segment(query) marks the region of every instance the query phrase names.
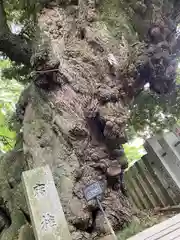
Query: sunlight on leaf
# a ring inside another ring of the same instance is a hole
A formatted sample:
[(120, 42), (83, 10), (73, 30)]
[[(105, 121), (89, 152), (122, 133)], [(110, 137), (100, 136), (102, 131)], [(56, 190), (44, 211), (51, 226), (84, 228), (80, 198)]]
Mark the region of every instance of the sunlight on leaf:
[(128, 159), (128, 162), (131, 163), (135, 161), (140, 160), (141, 158), (146, 152), (143, 146), (143, 140), (138, 138), (136, 139), (132, 142), (131, 143), (127, 143), (123, 145), (125, 153)]

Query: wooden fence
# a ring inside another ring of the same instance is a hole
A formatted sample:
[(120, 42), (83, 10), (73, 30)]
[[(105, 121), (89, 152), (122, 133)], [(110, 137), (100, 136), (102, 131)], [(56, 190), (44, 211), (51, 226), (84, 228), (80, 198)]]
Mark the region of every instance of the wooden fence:
[[(157, 138), (153, 138), (148, 140), (145, 144), (147, 155), (144, 156), (126, 171), (125, 176), (125, 180), (130, 200), (135, 209), (152, 209), (158, 207), (164, 207), (176, 205), (180, 203), (180, 186), (179, 182), (180, 172), (180, 158), (178, 155), (177, 144), (178, 140), (173, 133), (169, 133), (164, 137), (163, 141)], [(166, 147), (165, 150), (160, 143), (171, 137), (169, 145), (170, 145), (170, 148)], [(176, 156), (172, 155), (176, 151)]]

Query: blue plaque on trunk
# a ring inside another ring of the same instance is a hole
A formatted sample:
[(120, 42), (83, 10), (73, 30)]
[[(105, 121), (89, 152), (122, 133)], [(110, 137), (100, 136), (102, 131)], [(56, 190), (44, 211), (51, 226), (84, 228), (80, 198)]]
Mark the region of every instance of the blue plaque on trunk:
[(89, 201), (95, 198), (103, 193), (103, 191), (99, 183), (100, 182), (97, 182), (93, 183), (88, 186), (84, 189), (84, 194), (87, 201)]

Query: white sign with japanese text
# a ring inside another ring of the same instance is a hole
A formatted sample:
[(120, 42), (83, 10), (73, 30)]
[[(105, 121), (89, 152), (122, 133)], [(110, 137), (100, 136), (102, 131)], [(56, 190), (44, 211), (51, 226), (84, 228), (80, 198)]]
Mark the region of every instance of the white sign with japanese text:
[(25, 191), (26, 198), (28, 205), (29, 210), (34, 231), (36, 240), (72, 240), (65, 217), (60, 201), (54, 182), (52, 174), (48, 165), (44, 167), (38, 168), (23, 172), (22, 179)]

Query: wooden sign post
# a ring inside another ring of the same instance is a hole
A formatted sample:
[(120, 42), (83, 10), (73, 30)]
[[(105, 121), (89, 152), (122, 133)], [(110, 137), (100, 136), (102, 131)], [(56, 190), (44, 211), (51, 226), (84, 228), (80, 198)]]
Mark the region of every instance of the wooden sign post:
[(89, 201), (93, 199), (96, 199), (98, 205), (104, 216), (106, 222), (112, 235), (114, 239), (114, 240), (118, 240), (117, 239), (116, 235), (107, 217), (100, 201), (98, 197), (103, 193), (103, 191), (99, 183), (100, 182), (96, 182), (88, 186), (84, 189), (84, 195), (87, 201)]

